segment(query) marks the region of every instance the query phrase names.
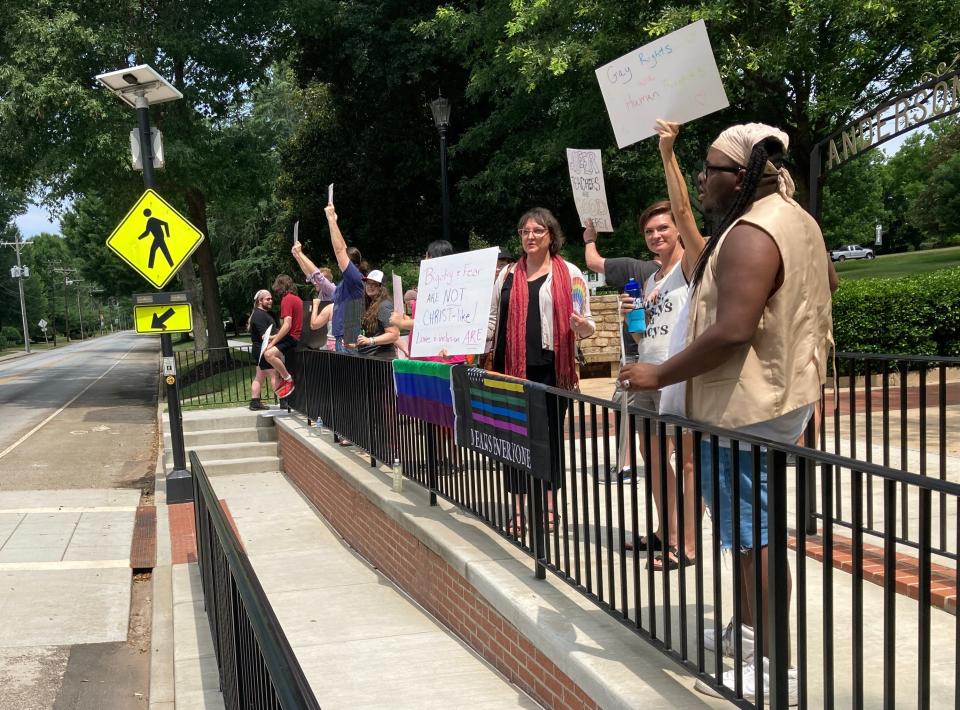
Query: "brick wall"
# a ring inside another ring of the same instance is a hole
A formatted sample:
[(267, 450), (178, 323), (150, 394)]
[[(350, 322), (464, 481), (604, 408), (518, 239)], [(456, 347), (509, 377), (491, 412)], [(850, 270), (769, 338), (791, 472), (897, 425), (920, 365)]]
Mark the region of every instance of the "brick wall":
[(608, 362), (619, 362), (620, 353), (619, 332), (619, 323), (617, 313), (617, 294), (612, 294), (592, 297), (590, 301), (591, 309), (597, 327), (594, 335), (590, 338), (583, 340), (580, 344), (587, 363)]
[(280, 449), (286, 474), (337, 531), (364, 557), (485, 658), (510, 680), (548, 708), (576, 709), (600, 707), (510, 623), (482, 598), (473, 586), (439, 556), (398, 525), (360, 492), (346, 482), (335, 468), (313, 454), (298, 437), (278, 426)]

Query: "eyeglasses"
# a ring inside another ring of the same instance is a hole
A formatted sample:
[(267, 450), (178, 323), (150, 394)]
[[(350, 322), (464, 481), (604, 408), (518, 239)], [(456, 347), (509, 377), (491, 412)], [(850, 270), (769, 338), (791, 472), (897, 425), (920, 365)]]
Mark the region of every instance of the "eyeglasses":
[(712, 164), (705, 160), (702, 165), (702, 172), (705, 177), (708, 176), (710, 171), (732, 173), (738, 173), (745, 168), (738, 166), (724, 166)]
[(526, 236), (531, 235), (538, 238), (541, 238), (547, 234), (549, 230), (547, 228), (539, 227), (538, 228), (526, 229), (517, 229), (518, 234), (521, 238)]

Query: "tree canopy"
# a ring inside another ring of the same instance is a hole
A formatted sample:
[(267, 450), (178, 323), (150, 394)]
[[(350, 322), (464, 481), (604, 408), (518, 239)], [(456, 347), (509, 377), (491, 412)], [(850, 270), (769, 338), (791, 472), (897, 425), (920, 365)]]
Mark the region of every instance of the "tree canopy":
[[(666, 196), (655, 139), (618, 150), (593, 69), (693, 20), (705, 20), (731, 107), (684, 126), (677, 149), (682, 168), (692, 175), (717, 131), (735, 122), (762, 121), (782, 127), (790, 135), (795, 177), (804, 200), (810, 147), (851, 118), (915, 83), (921, 74), (960, 52), (957, 15), (953, 0), (769, 2), (761, 5), (723, 0), (640, 5), (610, 0), (450, 0), (222, 0), (145, 0), (105, 3), (94, 0), (8, 0), (0, 5), (0, 224), (8, 224), (30, 197), (54, 206), (70, 200), (62, 228), (70, 257), (88, 281), (98, 280), (109, 297), (144, 288), (102, 244), (143, 187), (130, 167), (127, 135), (134, 124), (133, 112), (95, 84), (96, 73), (148, 62), (184, 92), (184, 100), (151, 108), (151, 120), (164, 134), (167, 167), (158, 174), (159, 191), (209, 236), (204, 245), (182, 277), (203, 291), (211, 337), (219, 345), (221, 315), (243, 316), (256, 289), (270, 285), (276, 273), (295, 269), (289, 254), (291, 227), (298, 220), (305, 249), (317, 263), (332, 262), (323, 209), (331, 182), (346, 239), (375, 263), (413, 261), (441, 234), (439, 140), (428, 105), (441, 92), (452, 104), (449, 146), (453, 234), (456, 244), (511, 244), (517, 215), (535, 203), (553, 209), (574, 241), (579, 229), (565, 162), (566, 147), (601, 148), (615, 234), (603, 244), (605, 255), (639, 254), (644, 249), (635, 218), (646, 205)], [(957, 233), (960, 185), (955, 121), (911, 140), (889, 161), (878, 153), (843, 167), (826, 184), (823, 224), (829, 244), (868, 240), (878, 219), (896, 248), (949, 241)]]

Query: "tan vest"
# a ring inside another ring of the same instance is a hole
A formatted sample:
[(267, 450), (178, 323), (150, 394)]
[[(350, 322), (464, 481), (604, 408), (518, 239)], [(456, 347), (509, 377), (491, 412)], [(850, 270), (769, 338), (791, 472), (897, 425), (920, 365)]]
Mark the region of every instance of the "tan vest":
[(779, 249), (783, 265), (783, 284), (765, 306), (753, 338), (720, 366), (689, 381), (686, 392), (686, 412), (694, 420), (732, 429), (772, 419), (819, 400), (826, 373), (826, 365), (832, 343), (832, 313), (824, 241), (818, 225), (800, 206), (774, 194), (756, 201), (720, 238), (720, 242), (710, 256), (701, 283), (691, 296), (688, 344), (716, 322), (718, 301), (717, 260), (729, 231), (741, 221), (757, 226), (771, 236)]

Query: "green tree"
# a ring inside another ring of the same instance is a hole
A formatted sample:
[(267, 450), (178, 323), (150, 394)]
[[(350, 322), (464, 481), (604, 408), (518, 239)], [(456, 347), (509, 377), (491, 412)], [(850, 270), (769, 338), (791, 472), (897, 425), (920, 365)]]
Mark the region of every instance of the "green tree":
[[(622, 151), (615, 150), (593, 69), (661, 35), (699, 19), (705, 19), (731, 107), (684, 127), (680, 160), (689, 170), (705, 152), (706, 140), (724, 126), (743, 121), (761, 121), (782, 127), (790, 135), (796, 181), (805, 199), (810, 151), (815, 143), (857, 115), (914, 83), (923, 71), (956, 54), (960, 40), (941, 20), (955, 14), (952, 2), (850, 4), (841, 0), (817, 0), (805, 3), (777, 0), (760, 5), (724, 0), (673, 3), (667, 6), (640, 6), (610, 2), (577, 3), (554, 0), (531, 2), (496, 1), (481, 3), (455, 2), (440, 7), (432, 20), (416, 28), (422, 36), (447, 45), (471, 72), (466, 96), (486, 109), (479, 120), (462, 131), (453, 154), (485, 155), (483, 167), (460, 181), (461, 198), (478, 204), (488, 193), (494, 205), (516, 207), (525, 202), (567, 197), (562, 149), (572, 145), (602, 147), (615, 212), (662, 194), (655, 148), (651, 140)], [(563, 211), (571, 222), (571, 199)]]
[(26, 251), (31, 269), (31, 278), (43, 294), (45, 310), (32, 313), (31, 324), (43, 318), (48, 321), (51, 333), (55, 330), (62, 333), (80, 330), (75, 307), (70, 302), (70, 295), (64, 282), (72, 278), (71, 274), (79, 272), (80, 266), (75, 260), (66, 242), (61, 236), (44, 233), (31, 238), (31, 247)]
[(951, 243), (953, 239), (960, 237), (960, 122), (953, 120), (934, 126), (926, 141), (927, 145), (923, 175), (925, 179), (910, 200), (909, 214), (911, 223), (924, 234), (925, 241), (943, 245)]
[(823, 199), (822, 227), (826, 244), (830, 249), (853, 243), (872, 244), (875, 234), (875, 225), (879, 223), (886, 228), (888, 224), (884, 201), (885, 182), (883, 178), (884, 158), (882, 153), (875, 152), (858, 160), (851, 161), (831, 174), (824, 188)]
[[(264, 76), (272, 36), (280, 30), (277, 4), (263, 0), (210, 2), (191, 0), (175, 3), (153, 0), (118, 6), (86, 0), (11, 0), (4, 4), (0, 33), (0, 93), (4, 98), (0, 118), (0, 158), (0, 184), (6, 189), (48, 190), (46, 201), (56, 203), (68, 196), (94, 194), (109, 204), (129, 205), (142, 189), (139, 177), (130, 170), (126, 136), (135, 120), (132, 111), (93, 82), (95, 74), (136, 63), (149, 63), (183, 92), (184, 100), (151, 108), (151, 121), (165, 132), (167, 169), (159, 174), (158, 189), (202, 230), (208, 233), (207, 206), (232, 179), (233, 163), (219, 140), (219, 131), (244, 111), (250, 89)], [(224, 345), (212, 245), (207, 239), (195, 255), (202, 283), (212, 346)]]

